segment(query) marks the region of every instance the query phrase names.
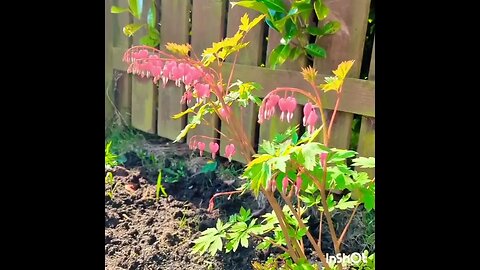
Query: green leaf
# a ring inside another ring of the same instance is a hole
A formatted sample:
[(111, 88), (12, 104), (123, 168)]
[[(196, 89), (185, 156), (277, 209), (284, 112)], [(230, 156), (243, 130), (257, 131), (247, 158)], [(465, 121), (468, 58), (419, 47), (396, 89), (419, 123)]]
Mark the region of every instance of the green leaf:
[(143, 24), (142, 24), (132, 23), (134, 24), (129, 24), (124, 27), (123, 28), (123, 33), (127, 36), (129, 37), (132, 36), (132, 35), (143, 27)]
[(216, 170), (217, 166), (217, 162), (215, 161), (210, 161), (208, 162), (202, 167), (201, 172), (203, 173), (207, 173), (214, 172)]
[(297, 143), (299, 138), (297, 133), (295, 131), (292, 136), (292, 144), (296, 144)]
[(246, 248), (248, 248), (248, 234), (245, 233), (240, 239), (241, 245)]
[(300, 195), (299, 198), (305, 203), (307, 207), (311, 207), (319, 203), (319, 201), (317, 201), (315, 196), (309, 195)]
[(236, 6), (237, 5), (255, 10), (267, 15), (268, 16), (269, 16), (268, 7), (263, 3), (255, 1), (241, 1), (237, 2), (230, 2), (232, 8)]
[(210, 251), (211, 256), (213, 256), (215, 255), (217, 251), (221, 251), (223, 246), (222, 240), (220, 236), (215, 236), (214, 239), (213, 243), (210, 246), (208, 250)]
[(124, 8), (116, 6), (112, 6), (111, 9), (111, 13), (117, 14), (120, 13), (128, 12), (131, 11), (127, 8)]
[(165, 190), (165, 189), (162, 184), (162, 175), (161, 170), (159, 170), (159, 174), (157, 178), (156, 191), (156, 197), (157, 203), (160, 196), (160, 191), (164, 197), (166, 197), (168, 196)]
[(322, 31), (320, 28), (312, 26), (308, 26), (306, 29), (309, 34), (316, 36), (321, 36), (323, 32)]
[(267, 182), (270, 180), (271, 176), (271, 169), (267, 162), (265, 162), (258, 165), (262, 166), (260, 168), (260, 169), (257, 174), (252, 177), (254, 178), (251, 178), (251, 187), (253, 190), (255, 196), (257, 197), (259, 193), (261, 187), (265, 187), (267, 186)]
[(354, 157), (354, 156), (358, 153), (352, 150), (333, 149), (331, 149), (335, 151), (333, 155), (331, 155), (328, 157), (328, 161), (329, 163), (333, 163), (343, 161), (348, 158)]
[(316, 44), (312, 43), (305, 46), (305, 48), (308, 54), (312, 55), (311, 56), (324, 58), (326, 57), (326, 53), (325, 49)]
[(272, 170), (278, 170), (284, 173), (286, 173), (286, 162), (291, 159), (289, 155), (284, 155), (286, 156), (281, 156), (270, 159), (269, 162), (272, 166)]
[(156, 20), (156, 14), (155, 1), (152, 1), (152, 6), (149, 8), (147, 18), (147, 22), (149, 27), (152, 28), (156, 28), (157, 25)]
[(355, 180), (355, 184), (356, 183), (360, 185), (364, 185), (370, 182), (372, 182), (371, 181), (368, 174), (365, 172), (353, 172), (353, 174), (352, 175)]
[(277, 27), (274, 22), (268, 19), (265, 20), (265, 21), (268, 26), (273, 29), (277, 31), (277, 32), (281, 32), (280, 31)]
[(337, 30), (340, 30), (341, 26), (340, 22), (336, 21), (333, 21), (326, 24), (320, 29), (321, 33), (320, 35), (330, 35), (335, 33), (339, 31)]
[(190, 123), (185, 126), (185, 127), (179, 134), (176, 138), (174, 142), (174, 143), (179, 141), (184, 137), (186, 136), (189, 130), (194, 128), (196, 127), (196, 123)]
[[(302, 15), (307, 14), (309, 16), (312, 10), (312, 6), (311, 4), (306, 2), (297, 1), (293, 3), (291, 10), (295, 9), (296, 11), (297, 12), (291, 15), (300, 14)], [(308, 21), (308, 16), (307, 18), (302, 18), (307, 21)], [(289, 13), (290, 15), (290, 12)]]
[[(329, 194), (331, 195), (328, 195), (326, 201), (328, 208), (329, 212), (332, 212), (335, 208), (336, 203), (334, 199), (333, 194)], [(324, 210), (323, 211), (323, 206), (321, 206), (320, 205), (319, 210), (323, 212)]]
[(293, 134), (296, 134), (298, 130), (299, 126), (300, 125), (295, 125), (297, 126), (292, 126), (288, 128), (285, 132), (277, 134), (275, 136), (273, 140), (273, 143), (277, 144), (285, 142), (285, 140), (286, 140), (291, 137), (293, 138)]
[(278, 12), (287, 13), (287, 11), (284, 3), (283, 0), (258, 0), (258, 2), (263, 2), (268, 8)]
[(302, 155), (304, 159), (304, 165), (306, 169), (312, 171), (317, 163), (316, 159), (320, 153), (325, 152), (325, 150), (328, 150), (328, 148), (321, 144), (316, 142), (311, 142), (313, 143), (309, 143), (302, 145), (301, 150)]
[(285, 44), (284, 45), (288, 44), (298, 33), (298, 29), (296, 25), (292, 20), (293, 19), (287, 19), (285, 26), (285, 30), (286, 30), (284, 35), (283, 38), (285, 40)]
[[(261, 243), (258, 245), (257, 245), (256, 249), (259, 250), (264, 250), (268, 249), (271, 245), (271, 243), (269, 241), (265, 240), (265, 241)], [(265, 237), (265, 239), (273, 240), (270, 237)]]
[(137, 18), (137, 19), (141, 19), (141, 17), (143, 10), (143, 0), (129, 0), (129, 6), (133, 16)]
[(306, 190), (305, 188), (305, 192), (309, 194), (314, 194), (317, 190), (318, 192), (318, 189), (315, 184), (311, 183), (309, 185), (308, 183)]
[(245, 231), (248, 227), (248, 225), (244, 222), (238, 222), (234, 224), (230, 227), (229, 233), (230, 232), (241, 232)]
[(187, 109), (186, 110), (172, 116), (171, 118), (174, 119), (178, 119), (185, 115), (186, 114), (194, 112), (194, 111), (197, 107), (201, 105), (201, 103), (196, 103), (195, 105)]
[(300, 240), (302, 237), (306, 235), (307, 229), (308, 228), (301, 228), (299, 229), (298, 230), (296, 236), (296, 238)]
[(375, 158), (373, 157), (367, 157), (369, 158), (364, 157), (360, 157), (352, 160), (353, 162), (352, 166), (356, 167), (367, 168), (375, 168)]
[(270, 68), (274, 69), (277, 65), (279, 66), (283, 64), (287, 59), (290, 53), (290, 46), (288, 45), (284, 45), (280, 44), (270, 53), (269, 62), (269, 64)]
[(364, 204), (365, 208), (368, 212), (375, 208), (375, 197), (374, 193), (371, 189), (363, 188), (361, 189), (362, 197), (361, 195), (361, 200)]
[(147, 34), (140, 39), (140, 43), (143, 45), (152, 47), (156, 47), (158, 46), (160, 42), (159, 41), (159, 37), (156, 37), (149, 34)]
[(351, 194), (346, 194), (348, 195), (343, 196), (340, 200), (335, 207), (336, 208), (340, 209), (341, 210), (352, 209), (359, 203), (356, 201), (348, 201), (350, 197)]
[(349, 179), (349, 178), (342, 174), (340, 174), (336, 177), (335, 178), (335, 184), (336, 189), (341, 190), (345, 189), (347, 185), (346, 186), (347, 180), (345, 179)]
[(324, 5), (323, 1), (321, 0), (315, 0), (314, 5), (314, 9), (316, 14), (319, 21), (324, 20), (328, 15), (330, 11), (328, 7)]
[(246, 210), (243, 206), (241, 206), (240, 211), (241, 212), (239, 212), (241, 216), (248, 216), (248, 214)]
[(274, 146), (270, 141), (264, 140), (263, 141), (261, 145), (260, 144), (260, 149), (264, 151), (259, 151), (259, 153), (266, 153), (270, 155), (274, 155), (275, 154), (275, 150)]

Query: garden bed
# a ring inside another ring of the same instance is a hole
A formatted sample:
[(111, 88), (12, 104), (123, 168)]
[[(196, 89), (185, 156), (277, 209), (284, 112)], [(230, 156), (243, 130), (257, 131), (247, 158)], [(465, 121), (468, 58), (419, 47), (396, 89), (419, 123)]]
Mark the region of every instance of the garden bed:
[[(249, 248), (240, 247), (235, 253), (219, 253), (215, 256), (192, 254), (193, 241), (199, 237), (201, 231), (214, 226), (218, 217), (225, 221), (231, 214), (238, 213), (240, 206), (250, 209), (259, 216), (270, 209), (264, 207), (262, 200), (256, 200), (251, 195), (235, 196), (231, 198), (219, 197), (215, 202), (215, 209), (211, 212), (207, 211), (209, 200), (217, 192), (230, 191), (239, 186), (241, 181), (228, 170), (229, 162), (220, 162), (216, 172), (201, 173), (201, 169), (211, 158), (192, 155), (186, 146), (181, 144), (172, 145), (169, 141), (161, 140), (154, 143), (144, 143), (143, 147), (151, 156), (160, 157), (165, 168), (179, 168), (178, 164), (182, 162), (185, 171), (177, 174), (181, 176), (175, 183), (162, 183), (168, 195), (156, 198), (156, 175), (145, 162), (145, 157), (140, 157), (136, 154), (128, 153), (125, 165), (106, 170), (104, 173), (111, 172), (115, 181), (115, 190), (112, 198), (107, 194), (111, 189), (110, 185), (105, 185), (105, 269), (225, 269), (234, 270), (253, 269), (252, 262), (257, 261), (264, 262), (270, 254), (254, 249), (256, 239), (251, 238)], [(366, 247), (365, 236), (367, 229), (364, 219), (364, 211), (358, 211), (344, 245), (344, 253), (361, 252)], [(322, 235), (322, 249), (331, 254), (331, 241), (326, 230)], [(318, 236), (318, 220), (314, 216), (311, 220), (312, 232)], [(334, 216), (342, 224), (342, 220), (346, 221), (349, 215), (347, 213)], [(268, 252), (278, 253), (278, 250), (272, 249)]]

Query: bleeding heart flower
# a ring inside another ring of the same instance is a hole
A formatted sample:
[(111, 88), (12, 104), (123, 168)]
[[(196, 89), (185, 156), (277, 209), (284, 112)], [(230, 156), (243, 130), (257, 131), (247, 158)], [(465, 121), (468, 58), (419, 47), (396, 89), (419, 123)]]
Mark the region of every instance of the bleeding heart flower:
[(287, 98), (286, 108), (287, 110), (287, 122), (290, 122), (293, 117), (293, 114), (296, 108), (297, 104), (297, 103), (296, 99), (292, 96), (288, 97)]
[(273, 94), (269, 96), (267, 101), (265, 103), (265, 107), (263, 113), (263, 118), (268, 120), (269, 119), (274, 115), (276, 106), (280, 98), (278, 95), (274, 94)]
[(181, 104), (185, 104), (185, 103), (189, 104), (191, 102), (193, 95), (191, 91), (187, 90), (186, 90), (182, 96), (181, 103)]
[(209, 147), (212, 154), (212, 159), (215, 159), (216, 155), (217, 151), (218, 153), (219, 148), (219, 144), (214, 142), (210, 142)]
[(327, 153), (323, 152), (325, 153), (321, 153), (320, 156), (321, 163), (323, 168), (325, 168), (326, 167)]
[(204, 98), (208, 98), (210, 95), (210, 86), (207, 84), (205, 84), (197, 83), (194, 88), (196, 89), (198, 99)]
[(203, 154), (203, 152), (205, 148), (205, 143), (201, 142), (198, 142), (197, 146), (200, 152), (200, 156), (204, 155)]
[(307, 129), (310, 134), (312, 134), (314, 131), (315, 127), (314, 127), (318, 118), (318, 117), (314, 109), (312, 109), (308, 116), (307, 121), (306, 119)]
[(306, 126), (306, 122), (308, 118), (309, 115), (313, 109), (313, 106), (311, 102), (307, 102), (304, 106), (303, 111), (304, 116), (303, 119), (303, 125)]
[(276, 190), (277, 186), (276, 181), (275, 179), (271, 179), (270, 182), (270, 187), (272, 192), (274, 193)]
[(286, 176), (285, 176), (282, 181), (282, 193), (285, 194), (287, 190), (289, 182), (289, 178)]
[(228, 144), (225, 148), (226, 157), (231, 161), (232, 156), (235, 154), (235, 148), (234, 144)]
[(148, 50), (144, 49), (142, 50), (140, 50), (137, 55), (137, 59), (142, 59), (147, 58), (149, 54)]
[(165, 86), (170, 78), (172, 77), (172, 71), (175, 66), (176, 69), (177, 65), (176, 62), (172, 61), (167, 61), (164, 66), (163, 68), (162, 75), (163, 86), (165, 87)]
[(281, 111), (281, 114), (280, 119), (283, 121), (285, 114), (286, 111), (287, 113), (287, 106), (288, 108), (287, 101), (285, 98), (280, 98), (278, 102), (279, 107)]
[(298, 175), (296, 180), (295, 187), (295, 193), (298, 197), (301, 188), (302, 182), (302, 178), (299, 176)]

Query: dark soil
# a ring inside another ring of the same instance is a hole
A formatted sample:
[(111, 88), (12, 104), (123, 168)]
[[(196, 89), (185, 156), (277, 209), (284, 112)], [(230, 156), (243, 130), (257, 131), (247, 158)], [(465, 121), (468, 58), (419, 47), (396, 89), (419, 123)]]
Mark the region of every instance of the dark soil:
[[(115, 188), (113, 199), (106, 193), (113, 187), (106, 185), (105, 189), (105, 269), (208, 269), (251, 270), (253, 261), (265, 261), (268, 255), (251, 247), (255, 240), (251, 239), (249, 248), (240, 247), (237, 252), (225, 254), (219, 252), (216, 256), (192, 254), (193, 241), (199, 237), (201, 231), (214, 226), (217, 219), (227, 220), (229, 215), (237, 213), (241, 206), (261, 214), (265, 211), (258, 211), (264, 204), (261, 200), (257, 201), (251, 195), (235, 196), (231, 198), (221, 197), (215, 200), (215, 209), (212, 213), (207, 211), (209, 201), (214, 193), (234, 190), (239, 183), (217, 173), (204, 174), (198, 172), (208, 159), (196, 157), (187, 159), (188, 177), (172, 184), (164, 183), (168, 197), (161, 197), (156, 202), (156, 178), (151, 171), (147, 172), (139, 159), (129, 155), (126, 167), (118, 166), (110, 170), (114, 176)], [(362, 222), (362, 210), (353, 221), (345, 246), (346, 252), (362, 251), (362, 247), (357, 244), (363, 233)], [(331, 244), (328, 233), (322, 233), (323, 247)], [(347, 221), (347, 216), (338, 215), (334, 218)], [(175, 157), (170, 157), (170, 163), (174, 162)], [(311, 232), (318, 236), (318, 229)], [(324, 251), (329, 252), (327, 247)]]
[[(157, 203), (155, 199), (155, 185), (143, 177), (141, 168), (134, 168), (130, 170), (123, 167), (115, 167), (112, 171), (116, 184), (116, 189), (112, 200), (107, 194), (108, 186), (106, 186), (105, 205), (105, 269), (228, 269), (237, 270), (252, 269), (251, 262), (256, 259), (265, 259), (252, 248), (244, 249), (236, 253), (218, 254), (214, 257), (207, 255), (200, 256), (190, 254), (194, 239), (198, 238), (199, 232), (215, 225), (217, 218), (225, 217), (238, 211), (240, 206), (234, 200), (223, 202), (221, 198), (217, 202), (216, 209), (211, 213), (207, 212), (208, 201), (217, 188), (211, 187), (208, 192), (202, 192), (202, 184), (197, 176), (188, 181), (180, 182), (167, 188), (167, 193), (172, 194), (165, 198), (161, 197)], [(215, 185), (219, 188), (224, 184), (219, 180)], [(230, 213), (226, 213), (224, 209), (231, 209)], [(222, 190), (233, 189), (226, 186)], [(185, 200), (177, 200), (176, 197)]]

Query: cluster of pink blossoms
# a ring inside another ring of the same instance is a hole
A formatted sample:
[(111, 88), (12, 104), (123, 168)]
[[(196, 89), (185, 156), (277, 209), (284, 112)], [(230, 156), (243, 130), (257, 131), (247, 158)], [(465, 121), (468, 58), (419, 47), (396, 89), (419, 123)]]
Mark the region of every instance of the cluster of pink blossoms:
[[(295, 195), (297, 195), (298, 197), (301, 188), (302, 182), (303, 181), (300, 175), (297, 175), (297, 176), (294, 187), (295, 189)], [(282, 191), (280, 191), (284, 194), (286, 194), (291, 181), (286, 175), (282, 180)], [(277, 187), (277, 183), (275, 179), (271, 179), (273, 180), (270, 180), (270, 190), (273, 192), (275, 192)]]
[[(202, 156), (205, 149), (206, 145), (205, 143), (200, 141), (198, 143), (194, 140), (192, 140), (189, 145), (189, 148), (193, 150), (199, 149), (200, 156)], [(225, 154), (227, 158), (228, 158), (230, 162), (232, 157), (235, 153), (235, 146), (232, 144), (228, 144), (225, 148)], [(210, 142), (209, 144), (209, 148), (212, 155), (212, 159), (215, 159), (217, 152), (218, 154), (219, 148), (219, 144), (215, 142)]]
[(192, 89), (194, 89), (196, 93), (197, 99), (208, 98), (210, 95), (210, 86), (206, 83), (202, 83), (202, 79), (205, 77), (205, 73), (202, 69), (183, 62), (177, 63), (177, 61), (170, 60), (164, 61), (156, 54), (150, 54), (148, 50), (144, 49), (136, 51), (128, 51), (124, 56), (123, 61), (130, 64), (127, 70), (128, 73), (131, 73), (142, 77), (153, 78), (153, 82), (157, 83), (161, 78), (164, 88), (169, 80), (174, 81), (176, 86), (179, 88), (182, 82), (185, 86), (186, 90), (181, 100), (181, 103), (190, 103), (193, 97)]
[[(275, 113), (277, 104), (281, 112), (280, 118), (282, 122), (286, 118), (287, 122), (290, 122), (292, 118), (297, 105), (296, 99), (292, 96), (281, 98), (277, 94), (268, 95), (259, 110), (258, 119), (258, 123), (262, 124), (265, 120), (269, 120)], [(314, 107), (311, 102), (305, 104), (303, 111), (304, 115), (303, 120), (303, 125), (306, 126), (309, 133), (313, 133), (318, 117)]]

